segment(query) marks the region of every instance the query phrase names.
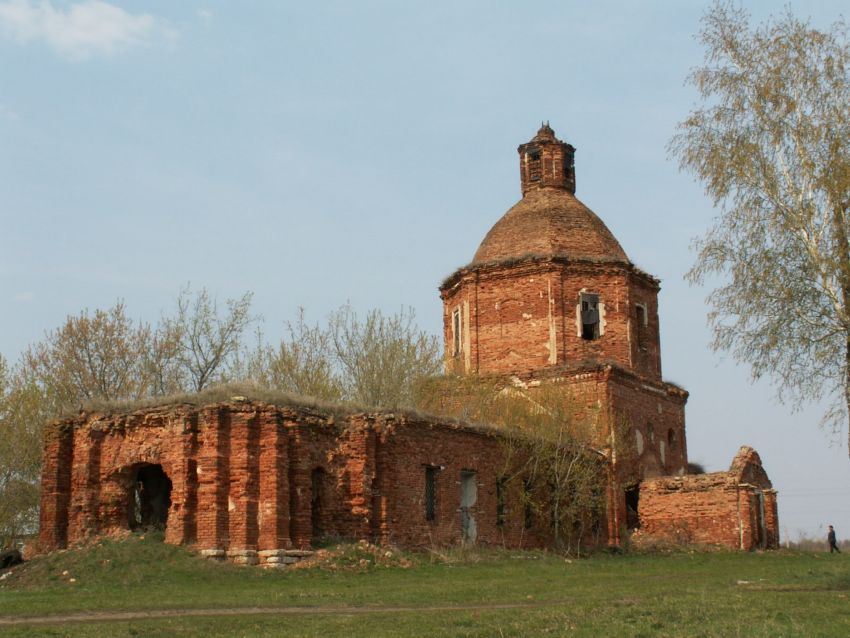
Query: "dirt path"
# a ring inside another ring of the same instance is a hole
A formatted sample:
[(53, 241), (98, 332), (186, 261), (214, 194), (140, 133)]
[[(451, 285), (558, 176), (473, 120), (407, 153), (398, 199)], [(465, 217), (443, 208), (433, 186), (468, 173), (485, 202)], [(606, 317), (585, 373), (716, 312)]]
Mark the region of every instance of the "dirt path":
[(386, 606), (342, 607), (254, 607), (199, 609), (164, 609), (154, 610), (85, 612), (59, 615), (37, 616), (0, 617), (0, 627), (7, 626), (46, 625), (54, 624), (110, 622), (185, 617), (233, 616), (254, 615), (356, 615), (382, 613), (469, 611), (537, 608), (565, 604), (567, 601), (544, 601), (546, 602), (492, 603), (461, 605), (410, 606), (390, 607)]

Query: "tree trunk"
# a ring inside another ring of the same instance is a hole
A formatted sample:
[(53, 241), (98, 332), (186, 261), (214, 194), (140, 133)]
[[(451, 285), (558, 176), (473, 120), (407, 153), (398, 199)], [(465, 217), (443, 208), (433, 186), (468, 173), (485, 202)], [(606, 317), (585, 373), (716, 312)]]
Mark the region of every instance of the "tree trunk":
[(846, 224), (846, 217), (847, 205), (834, 206), (832, 220), (838, 256), (838, 274), (842, 295), (843, 315), (840, 319), (845, 328), (845, 353), (843, 387), (848, 423), (848, 456), (850, 456), (850, 315), (850, 258), (850, 245), (848, 239)]
[(847, 456), (850, 456), (850, 335), (847, 335), (847, 347), (844, 353), (844, 406), (847, 411)]

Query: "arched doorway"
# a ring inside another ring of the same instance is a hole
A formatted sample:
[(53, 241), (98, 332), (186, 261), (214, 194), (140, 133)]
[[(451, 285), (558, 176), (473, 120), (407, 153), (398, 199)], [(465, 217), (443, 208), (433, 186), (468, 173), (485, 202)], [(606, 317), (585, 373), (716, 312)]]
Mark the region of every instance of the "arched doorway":
[(162, 530), (166, 528), (169, 510), (171, 503), (170, 496), (172, 488), (172, 482), (165, 473), (161, 465), (145, 464), (135, 470), (130, 491), (129, 516), (129, 526), (131, 530), (150, 528)]

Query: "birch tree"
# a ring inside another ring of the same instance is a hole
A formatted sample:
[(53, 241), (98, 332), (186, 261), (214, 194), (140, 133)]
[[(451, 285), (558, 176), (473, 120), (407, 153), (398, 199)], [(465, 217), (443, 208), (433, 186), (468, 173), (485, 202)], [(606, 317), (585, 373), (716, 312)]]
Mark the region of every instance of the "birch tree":
[(216, 297), (212, 296), (205, 287), (194, 293), (187, 285), (177, 299), (177, 317), (164, 319), (160, 328), (176, 342), (176, 361), (188, 378), (188, 383), (192, 391), (198, 392), (213, 384), (231, 380), (227, 378), (228, 367), (233, 364), (242, 346), (242, 337), (247, 327), (258, 319), (250, 314), (253, 293), (247, 292), (237, 299), (225, 300), (226, 311), (221, 311)]
[(850, 49), (845, 21), (820, 31), (789, 12), (752, 27), (747, 12), (729, 3), (717, 2), (705, 14), (699, 38), (705, 49), (705, 60), (688, 78), (700, 95), (700, 104), (679, 126), (669, 148), (683, 170), (694, 173), (720, 211), (712, 227), (696, 242), (697, 260), (687, 276), (692, 283), (703, 283), (719, 275), (721, 283), (708, 296), (714, 350), (730, 352), (737, 361), (750, 364), (753, 380), (766, 376), (776, 385), (778, 397), (796, 409), (809, 401), (831, 400), (823, 422), (838, 430), (847, 423), (850, 405), (850, 248), (847, 241), (850, 210)]

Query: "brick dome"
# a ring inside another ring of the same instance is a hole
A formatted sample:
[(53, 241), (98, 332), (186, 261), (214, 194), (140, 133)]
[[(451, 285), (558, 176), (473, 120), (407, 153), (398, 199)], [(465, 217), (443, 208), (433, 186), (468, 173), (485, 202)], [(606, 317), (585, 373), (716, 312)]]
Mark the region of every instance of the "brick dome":
[(628, 263), (628, 258), (619, 243), (601, 219), (565, 188), (532, 188), (497, 222), (486, 235), (474, 256), (473, 263), (496, 262), (531, 255)]

